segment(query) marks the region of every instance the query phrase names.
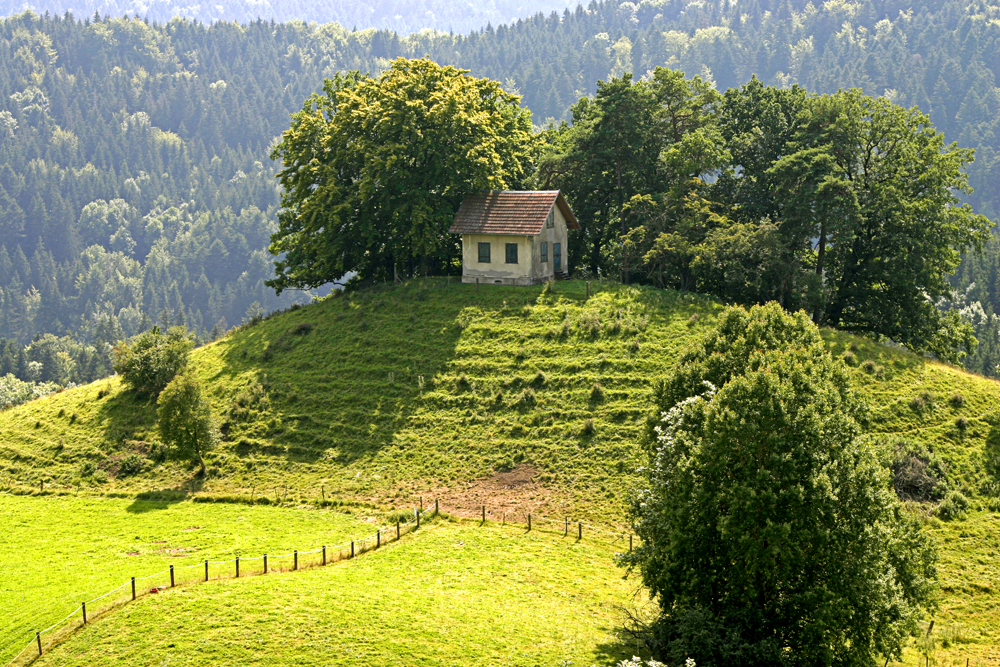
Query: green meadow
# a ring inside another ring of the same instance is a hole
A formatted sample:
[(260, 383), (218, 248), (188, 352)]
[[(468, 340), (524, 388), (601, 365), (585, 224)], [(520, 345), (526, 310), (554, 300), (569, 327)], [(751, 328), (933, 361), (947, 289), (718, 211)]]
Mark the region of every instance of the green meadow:
[(612, 549), (605, 544), (510, 526), (441, 520), (430, 523), (400, 542), (335, 565), (303, 571), (192, 585), (144, 598), (98, 620), (49, 652), (35, 665), (162, 665), (166, 659), (172, 665), (427, 665), (604, 665), (632, 654), (616, 633), (620, 618), (618, 607), (631, 602), (637, 584), (625, 580), (612, 561)]
[[(0, 552), (6, 556), (0, 571), (0, 662), (5, 662), (33, 637), (34, 632), (48, 628), (85, 602), (101, 596), (137, 576), (139, 592), (169, 583), (169, 577), (142, 578), (162, 572), (172, 564), (177, 568), (199, 564), (206, 560), (233, 560), (237, 554), (248, 558), (266, 553), (280, 554), (338, 544), (373, 533), (374, 525), (342, 512), (327, 510), (65, 496), (34, 497), (0, 494)], [(203, 577), (203, 567), (174, 572), (177, 581)], [(131, 594), (130, 587), (104, 602), (123, 599)], [(221, 566), (210, 566), (212, 578), (224, 573)], [(288, 567), (288, 562), (273, 562), (272, 566)], [(90, 606), (93, 613), (102, 608), (103, 603)], [(233, 567), (225, 565), (225, 575)]]

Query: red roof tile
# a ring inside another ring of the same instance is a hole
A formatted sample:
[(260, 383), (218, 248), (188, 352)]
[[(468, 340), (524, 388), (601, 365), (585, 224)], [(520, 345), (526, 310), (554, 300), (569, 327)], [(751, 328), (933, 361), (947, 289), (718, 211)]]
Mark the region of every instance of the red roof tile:
[(468, 197), (464, 200), (457, 213), (454, 222), (449, 231), (456, 234), (475, 234), (536, 235), (541, 232), (549, 212), (554, 205), (558, 205), (570, 229), (580, 229), (579, 224), (559, 190), (553, 191), (494, 191), (479, 193)]

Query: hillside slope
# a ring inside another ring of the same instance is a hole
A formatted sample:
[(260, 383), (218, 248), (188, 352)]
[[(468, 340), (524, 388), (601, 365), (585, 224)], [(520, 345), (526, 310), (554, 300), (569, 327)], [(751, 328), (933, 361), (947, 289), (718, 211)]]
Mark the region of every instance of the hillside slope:
[[(493, 478), (491, 488), (518, 485), (534, 475), (535, 482), (520, 487), (529, 507), (620, 507), (622, 494), (638, 464), (636, 443), (648, 411), (651, 386), (720, 306), (695, 295), (614, 286), (586, 298), (583, 282), (560, 283), (552, 288), (482, 288), (430, 279), (337, 298), (271, 317), (193, 352), (192, 363), (208, 387), (225, 441), (208, 460), (210, 476), (196, 481), (187, 466), (174, 462), (156, 463), (162, 450), (156, 443), (154, 405), (134, 400), (112, 379), (74, 389), (0, 414), (0, 449), (10, 484), (37, 489), (44, 480), (51, 491), (81, 485), (108, 492), (183, 489), (205, 493), (318, 499), (332, 496), (385, 500), (400, 495), (443, 493), (447, 489), (469, 495), (468, 483), (505, 472), (509, 478)], [(142, 458), (142, 471), (135, 475), (136, 455)], [(469, 507), (482, 504), (470, 496)]]
[[(654, 383), (674, 366), (680, 352), (710, 326), (721, 306), (700, 296), (653, 289), (595, 283), (588, 299), (584, 282), (562, 282), (542, 288), (476, 287), (432, 278), (334, 298), (267, 318), (193, 352), (192, 365), (207, 385), (224, 439), (208, 460), (209, 477), (198, 480), (189, 465), (163, 458), (155, 431), (155, 405), (134, 400), (114, 378), (71, 390), (0, 413), (0, 484), (28, 491), (92, 488), (103, 493), (169, 490), (270, 501), (364, 499), (388, 506), (397, 497), (440, 495), (474, 510), (488, 497), (491, 510), (537, 509), (617, 516), (640, 461), (638, 446)], [(980, 460), (999, 386), (993, 381), (847, 334), (826, 332), (833, 353), (847, 357), (873, 409), (872, 430), (923, 442), (945, 460), (954, 486), (974, 495), (983, 481)]]

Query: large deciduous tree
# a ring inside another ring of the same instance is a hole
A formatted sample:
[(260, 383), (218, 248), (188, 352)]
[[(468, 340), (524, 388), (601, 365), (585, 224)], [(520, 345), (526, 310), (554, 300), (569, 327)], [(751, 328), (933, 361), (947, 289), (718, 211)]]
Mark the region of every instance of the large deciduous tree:
[(958, 267), (963, 252), (980, 249), (989, 237), (990, 221), (960, 201), (959, 196), (970, 191), (965, 167), (973, 161), (973, 151), (948, 144), (924, 114), (854, 90), (819, 96), (769, 89), (755, 79), (741, 89), (728, 91), (720, 121), (734, 161), (717, 186), (718, 198), (734, 216), (745, 221), (777, 225), (783, 246), (782, 263), (799, 268), (782, 303), (789, 307), (808, 306), (816, 322), (903, 343), (913, 349), (957, 362), (960, 349), (974, 347), (971, 328), (935, 308), (935, 301), (952, 293), (947, 277)]
[(866, 410), (849, 384), (845, 368), (826, 351), (818, 330), (805, 313), (788, 314), (775, 303), (746, 310), (731, 307), (697, 348), (683, 357), (676, 372), (659, 387), (656, 417), (651, 422), (647, 489), (637, 496), (631, 511), (642, 545), (621, 559), (638, 569), (662, 612), (652, 637), (655, 651), (676, 665), (691, 657), (700, 665), (874, 665), (878, 656), (900, 657), (902, 645), (929, 601), (934, 583), (934, 555), (916, 520), (906, 514), (891, 487), (887, 453), (861, 433)]
[(377, 79), (353, 73), (326, 80), (323, 95), (313, 95), (294, 119), (271, 156), (284, 164), (278, 175), (283, 191), (278, 231), (272, 236), (271, 251), (283, 257), (276, 263), (276, 277), (267, 283), (278, 290), (312, 287), (336, 280), (352, 270), (368, 280), (446, 270), (458, 253), (456, 240), (447, 233), (461, 199), (473, 191), (518, 188), (529, 171), (535, 144), (528, 110), (519, 107), (519, 97), (505, 92), (498, 82), (470, 77), (466, 71), (438, 65), (427, 59), (410, 60), (399, 58)]

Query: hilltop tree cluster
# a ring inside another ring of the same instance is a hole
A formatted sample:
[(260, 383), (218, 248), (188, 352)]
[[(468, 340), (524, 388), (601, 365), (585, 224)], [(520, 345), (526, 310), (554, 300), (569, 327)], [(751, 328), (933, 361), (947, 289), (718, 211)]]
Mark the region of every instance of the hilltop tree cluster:
[(516, 187), (534, 167), (534, 185), (564, 190), (584, 225), (570, 243), (571, 257), (597, 273), (711, 294), (730, 302), (749, 304), (776, 301), (789, 310), (807, 309), (817, 323), (892, 340), (952, 361), (975, 346), (972, 327), (954, 312), (942, 313), (934, 303), (953, 292), (947, 280), (966, 251), (979, 250), (989, 237), (990, 221), (957, 198), (970, 190), (965, 167), (973, 161), (972, 151), (948, 144), (924, 114), (854, 90), (824, 96), (768, 86), (755, 79), (722, 95), (701, 78), (658, 67), (647, 80), (634, 81), (629, 74), (600, 83), (595, 98), (584, 97), (573, 107), (573, 122), (532, 136), (527, 115), (498, 84), (428, 60), (398, 60), (378, 79), (353, 74), (328, 81), (324, 96), (310, 98), (272, 154), (283, 163), (281, 224), (270, 249), (281, 256), (274, 288), (312, 288), (354, 271), (364, 281), (457, 270), (457, 242), (447, 233), (455, 209), (468, 192)]
[(756, 78), (721, 95), (698, 76), (688, 80), (679, 72), (657, 67), (648, 81), (635, 81), (628, 75), (599, 84), (597, 95), (575, 104), (573, 122), (550, 132), (550, 146), (539, 167), (538, 181), (566, 190), (586, 225), (570, 249), (592, 270), (715, 295), (727, 301), (748, 304), (776, 301), (791, 310), (806, 308), (817, 323), (892, 340), (955, 361), (961, 351), (974, 349), (973, 330), (953, 312), (941, 313), (935, 302), (953, 293), (948, 278), (966, 252), (982, 249), (993, 223), (957, 198), (970, 191), (966, 169), (973, 159), (973, 151), (948, 144), (924, 114), (854, 90), (822, 95), (764, 85)]

